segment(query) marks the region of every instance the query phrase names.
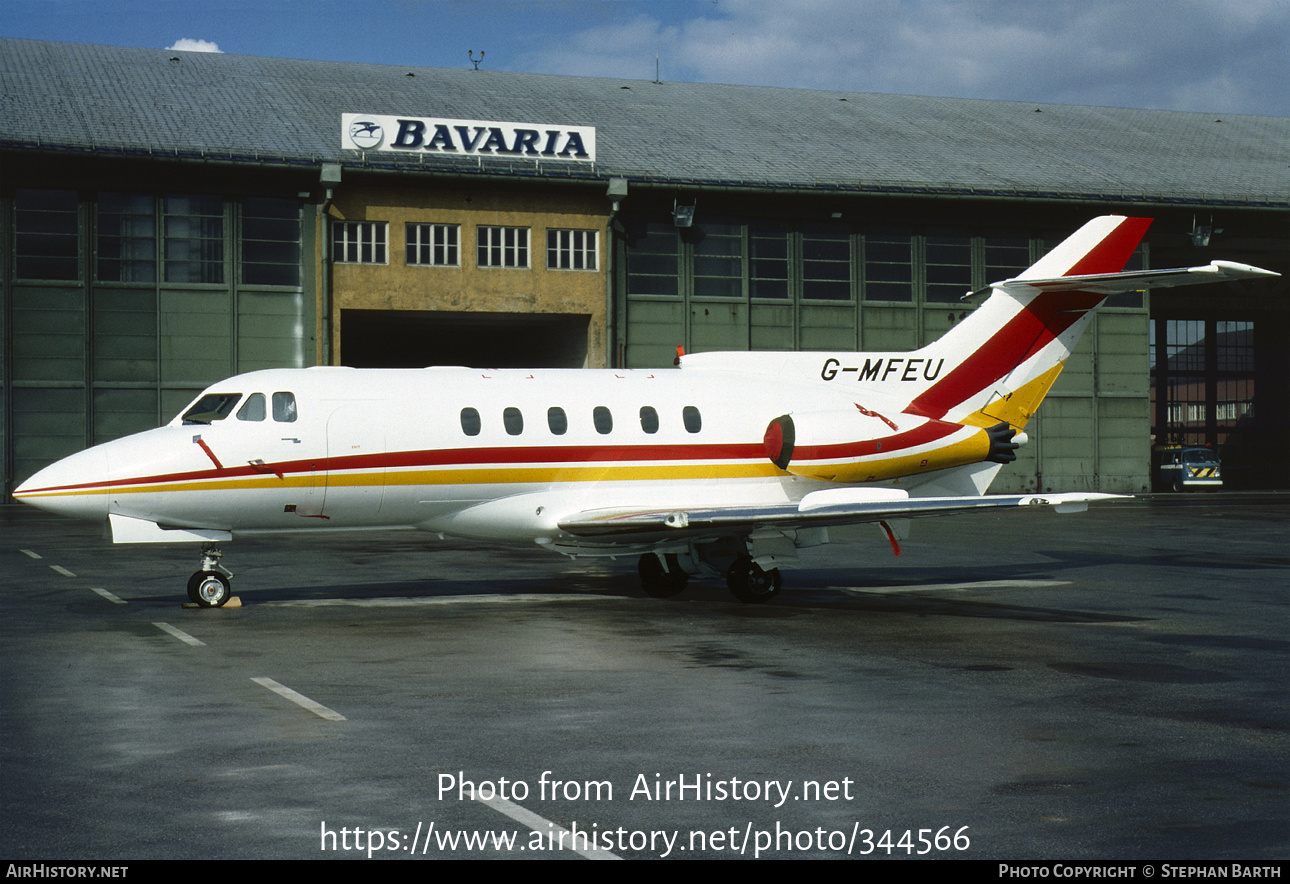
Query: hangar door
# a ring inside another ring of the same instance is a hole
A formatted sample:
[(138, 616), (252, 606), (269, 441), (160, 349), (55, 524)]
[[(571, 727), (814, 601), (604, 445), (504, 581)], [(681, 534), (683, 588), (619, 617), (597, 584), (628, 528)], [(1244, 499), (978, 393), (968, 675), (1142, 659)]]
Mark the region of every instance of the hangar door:
[(428, 311), (342, 310), (340, 353), (342, 365), (370, 368), (416, 368), (434, 365), (455, 365), (483, 368), (580, 368), (588, 365), (588, 333), (590, 316), (578, 314), (519, 314)]

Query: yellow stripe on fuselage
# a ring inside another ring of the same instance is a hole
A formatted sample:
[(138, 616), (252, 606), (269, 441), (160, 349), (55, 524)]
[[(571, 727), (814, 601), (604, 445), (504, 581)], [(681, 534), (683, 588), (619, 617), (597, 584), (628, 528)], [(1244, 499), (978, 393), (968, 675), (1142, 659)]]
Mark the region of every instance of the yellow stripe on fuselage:
[(512, 484), (556, 484), (564, 482), (630, 481), (670, 480), (681, 481), (782, 476), (786, 474), (770, 463), (718, 463), (569, 466), (509, 466), (382, 471), (343, 472), (280, 478), (272, 475), (224, 479), (216, 477), (190, 481), (27, 492), (23, 498), (48, 498), (108, 494), (162, 493), (225, 490), (350, 487)]

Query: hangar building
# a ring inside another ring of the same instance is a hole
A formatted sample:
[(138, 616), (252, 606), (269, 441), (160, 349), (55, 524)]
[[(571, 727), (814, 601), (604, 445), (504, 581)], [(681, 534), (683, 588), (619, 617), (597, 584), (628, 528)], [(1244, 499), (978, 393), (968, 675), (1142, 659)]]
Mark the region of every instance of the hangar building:
[(664, 367), (685, 350), (914, 349), (956, 324), (977, 302), (961, 295), (1015, 274), (1094, 214), (1126, 213), (1156, 218), (1136, 261), (1142, 267), (1197, 265), (1222, 257), (1279, 271), (1283, 279), (1120, 296), (1100, 312), (1035, 421), (1020, 460), (1003, 471), (993, 490), (1148, 490), (1153, 442), (1182, 441), (1220, 447), (1233, 485), (1285, 487), (1290, 415), (1290, 119), (291, 60), (0, 39), (0, 462), (5, 493), (41, 466), (80, 448), (166, 422), (208, 384), (247, 369), (315, 364)]

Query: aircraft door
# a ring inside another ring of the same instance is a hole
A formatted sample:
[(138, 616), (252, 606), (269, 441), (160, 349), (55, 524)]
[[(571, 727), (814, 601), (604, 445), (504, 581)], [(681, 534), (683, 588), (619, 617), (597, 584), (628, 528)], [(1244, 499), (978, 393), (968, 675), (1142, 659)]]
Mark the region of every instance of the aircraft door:
[(325, 483), (325, 500), (322, 511), (332, 527), (379, 525), (385, 490), (385, 436), (377, 403), (360, 402), (343, 404), (329, 415), (327, 426), (327, 453)]

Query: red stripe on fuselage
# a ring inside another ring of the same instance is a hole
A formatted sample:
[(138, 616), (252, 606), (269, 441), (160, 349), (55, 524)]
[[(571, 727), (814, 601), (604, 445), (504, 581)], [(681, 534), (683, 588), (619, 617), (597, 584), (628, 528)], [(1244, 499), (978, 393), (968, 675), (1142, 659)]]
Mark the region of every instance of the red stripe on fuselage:
[(31, 494), (85, 490), (107, 491), (114, 488), (247, 477), (264, 477), (268, 469), (286, 475), (344, 471), (491, 465), (504, 466), (544, 463), (572, 466), (602, 463), (630, 464), (643, 462), (712, 460), (735, 461), (760, 461), (766, 459), (763, 445), (730, 443), (705, 445), (538, 446), (521, 448), (496, 447), (408, 451), (311, 459), (165, 474), (29, 489)]

